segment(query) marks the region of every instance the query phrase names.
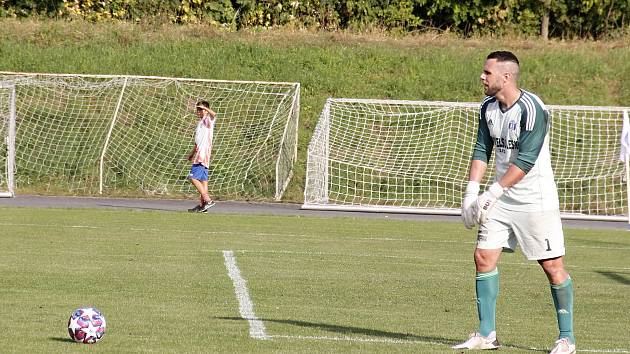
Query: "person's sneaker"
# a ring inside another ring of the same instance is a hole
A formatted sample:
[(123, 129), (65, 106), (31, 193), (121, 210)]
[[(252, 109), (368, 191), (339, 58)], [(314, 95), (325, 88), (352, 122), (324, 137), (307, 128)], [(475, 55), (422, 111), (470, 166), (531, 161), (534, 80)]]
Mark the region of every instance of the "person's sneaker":
[(562, 338), (557, 340), (554, 344), (554, 348), (551, 350), (550, 354), (572, 354), (576, 353), (576, 346), (567, 338)]
[(202, 210), (202, 206), (200, 205), (196, 205), (195, 207), (188, 209), (188, 212), (194, 213), (195, 212), (200, 212)]
[(215, 205), (215, 203), (213, 200), (209, 200), (211, 201), (204, 203), (204, 205), (200, 208), (199, 212), (203, 213), (207, 213), (209, 209)]
[(481, 334), (477, 332), (470, 334), (469, 338), (464, 342), (458, 345), (452, 346), (452, 349), (471, 349), (490, 350), (494, 350), (498, 349), (500, 345), (496, 337), (496, 332), (492, 331), (487, 337), (482, 336)]

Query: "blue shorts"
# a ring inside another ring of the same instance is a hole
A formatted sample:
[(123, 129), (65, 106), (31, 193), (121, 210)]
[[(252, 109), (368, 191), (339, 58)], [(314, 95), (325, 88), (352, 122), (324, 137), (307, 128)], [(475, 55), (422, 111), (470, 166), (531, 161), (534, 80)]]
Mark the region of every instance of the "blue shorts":
[(201, 181), (207, 181), (208, 179), (208, 168), (206, 167), (201, 164), (193, 164), (189, 173), (188, 176), (189, 179), (195, 179)]

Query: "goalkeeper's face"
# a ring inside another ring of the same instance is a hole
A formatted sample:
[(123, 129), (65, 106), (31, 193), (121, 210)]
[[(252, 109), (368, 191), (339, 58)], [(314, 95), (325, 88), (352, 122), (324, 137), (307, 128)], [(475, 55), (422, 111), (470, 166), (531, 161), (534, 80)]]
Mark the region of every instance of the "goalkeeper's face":
[(489, 59), (485, 62), (480, 79), (484, 87), (484, 93), (488, 96), (495, 96), (508, 85), (512, 84), (514, 76), (511, 72), (508, 62), (499, 62), (495, 59)]

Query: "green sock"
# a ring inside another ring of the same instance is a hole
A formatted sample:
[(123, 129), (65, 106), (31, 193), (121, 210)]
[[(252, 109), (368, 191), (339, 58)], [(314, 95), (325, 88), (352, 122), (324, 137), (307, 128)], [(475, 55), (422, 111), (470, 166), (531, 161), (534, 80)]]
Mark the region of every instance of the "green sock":
[(499, 282), (498, 269), (495, 269), (489, 272), (477, 272), (476, 277), (477, 306), (480, 324), (479, 331), (481, 335), (487, 337), (491, 332), (496, 330), (496, 324), (495, 320), (496, 314), (496, 303), (499, 287)]
[(568, 338), (571, 342), (575, 344), (575, 340), (573, 330), (573, 285), (572, 280), (570, 277), (562, 283), (557, 285), (550, 284), (552, 296), (557, 316), (557, 320), (560, 333), (558, 338)]

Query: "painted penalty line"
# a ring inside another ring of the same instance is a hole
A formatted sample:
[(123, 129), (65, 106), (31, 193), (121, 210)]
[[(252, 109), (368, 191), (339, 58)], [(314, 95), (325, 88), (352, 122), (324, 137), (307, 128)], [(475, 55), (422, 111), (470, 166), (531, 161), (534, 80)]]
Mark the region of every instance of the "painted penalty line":
[(271, 339), (271, 337), (267, 335), (264, 324), (261, 320), (257, 318), (254, 312), (254, 305), (250, 298), (245, 280), (241, 275), (240, 271), (236, 263), (236, 259), (233, 251), (223, 251), (224, 261), (229, 276), (233, 282), (237, 299), (239, 303), (239, 309), (241, 317), (249, 322), (249, 336), (255, 339), (266, 340)]

